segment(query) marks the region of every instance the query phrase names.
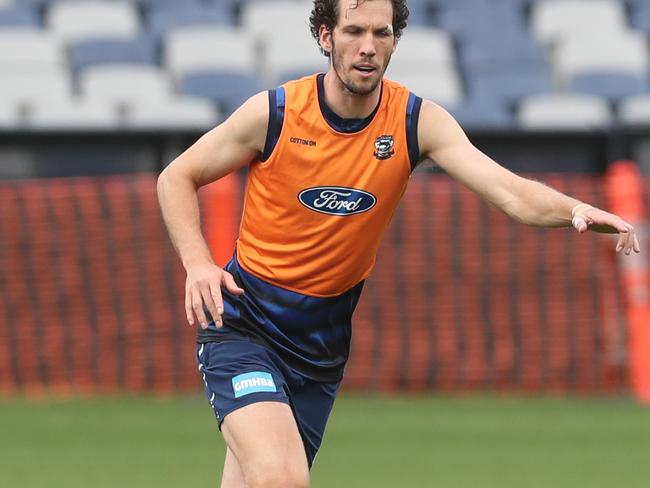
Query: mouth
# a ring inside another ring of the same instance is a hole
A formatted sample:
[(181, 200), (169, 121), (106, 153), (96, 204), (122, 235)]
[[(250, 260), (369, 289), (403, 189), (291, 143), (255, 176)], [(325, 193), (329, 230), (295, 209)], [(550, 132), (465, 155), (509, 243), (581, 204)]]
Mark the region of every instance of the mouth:
[(354, 70), (358, 72), (360, 74), (365, 77), (368, 77), (374, 74), (377, 70), (377, 69), (374, 65), (368, 64), (357, 64), (353, 66)]

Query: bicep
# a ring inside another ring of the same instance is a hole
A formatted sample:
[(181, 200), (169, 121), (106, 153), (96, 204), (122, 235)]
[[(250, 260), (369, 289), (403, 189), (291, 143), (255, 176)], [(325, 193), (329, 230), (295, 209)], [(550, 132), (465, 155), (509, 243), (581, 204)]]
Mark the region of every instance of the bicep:
[(422, 156), (430, 158), (442, 169), (454, 179), (497, 206), (502, 207), (514, 198), (517, 192), (516, 188), (522, 179), (497, 163), (478, 149), (471, 143), (458, 123), (445, 110), (429, 101), (424, 101), (422, 107), (418, 128), (418, 135)]
[(197, 187), (210, 183), (246, 165), (258, 157), (263, 150), (268, 122), (268, 97), (265, 91), (252, 97), (246, 102), (224, 122), (206, 133), (171, 163), (164, 171), (190, 179)]

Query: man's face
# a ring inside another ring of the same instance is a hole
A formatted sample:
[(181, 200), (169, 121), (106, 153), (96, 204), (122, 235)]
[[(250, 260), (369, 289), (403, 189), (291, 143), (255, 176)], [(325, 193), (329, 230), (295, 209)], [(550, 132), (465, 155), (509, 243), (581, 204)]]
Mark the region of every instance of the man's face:
[(393, 9), (391, 0), (367, 0), (359, 4), (353, 0), (339, 0), (339, 10), (338, 21), (332, 33), (321, 27), (321, 44), (330, 54), (333, 71), (348, 92), (358, 95), (368, 95), (375, 90), (383, 76), (395, 47), (395, 38), (392, 27)]

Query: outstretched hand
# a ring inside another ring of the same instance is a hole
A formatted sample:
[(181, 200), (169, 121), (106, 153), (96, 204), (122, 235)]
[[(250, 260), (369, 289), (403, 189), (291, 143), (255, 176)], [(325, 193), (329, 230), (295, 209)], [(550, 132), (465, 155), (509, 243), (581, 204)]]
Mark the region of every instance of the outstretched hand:
[(224, 309), (221, 290), (222, 286), (235, 295), (242, 295), (245, 291), (237, 285), (232, 275), (226, 271), (211, 263), (205, 263), (187, 269), (187, 275), (185, 293), (185, 307), (186, 315), (189, 325), (193, 325), (196, 319), (204, 330), (208, 327), (208, 323), (205, 312), (204, 307), (208, 309), (217, 327), (222, 327), (222, 316)]
[(623, 251), (628, 256), (633, 249), (636, 253), (640, 253), (640, 245), (634, 227), (616, 215), (604, 211), (584, 203), (575, 206), (572, 212), (572, 225), (579, 233), (583, 233), (589, 230), (601, 233), (618, 233), (619, 237), (616, 247), (617, 252)]

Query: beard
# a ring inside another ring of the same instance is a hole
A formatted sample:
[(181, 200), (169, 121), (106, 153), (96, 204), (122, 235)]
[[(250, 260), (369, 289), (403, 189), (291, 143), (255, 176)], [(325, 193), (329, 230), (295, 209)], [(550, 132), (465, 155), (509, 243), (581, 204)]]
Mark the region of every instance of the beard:
[(377, 87), (381, 81), (392, 56), (388, 56), (384, 64), (378, 71), (379, 76), (369, 84), (354, 82), (349, 75), (345, 78), (343, 71), (343, 64), (342, 59), (339, 58), (334, 41), (332, 38), (332, 50), (331, 52), (332, 68), (337, 77), (343, 86), (349, 93), (360, 96), (366, 96), (372, 93)]

